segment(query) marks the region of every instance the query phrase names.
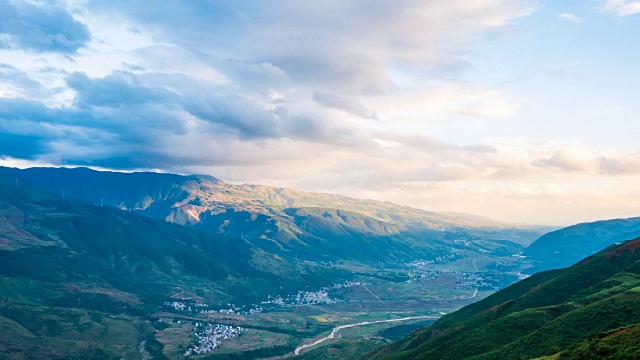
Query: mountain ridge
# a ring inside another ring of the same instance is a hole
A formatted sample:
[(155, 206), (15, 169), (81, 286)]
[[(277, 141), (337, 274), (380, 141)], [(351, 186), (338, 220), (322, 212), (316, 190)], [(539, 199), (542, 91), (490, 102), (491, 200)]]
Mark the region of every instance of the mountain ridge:
[[(456, 216), (431, 212), (385, 202), (354, 199), (340, 195), (320, 194), (260, 185), (233, 185), (213, 177), (177, 175), (173, 174), (101, 172), (85, 168), (32, 168), (28, 169), (0, 168), (0, 172), (43, 190), (87, 203), (108, 205), (209, 232), (246, 239), (262, 249), (284, 256), (299, 257), (314, 261), (334, 261), (356, 255), (350, 247), (364, 250), (358, 256), (371, 262), (400, 263), (421, 258), (435, 258), (447, 250), (454, 237), (479, 244), (466, 250), (479, 253), (495, 251), (517, 253), (541, 234), (546, 228), (526, 227), (512, 227), (471, 216)], [(384, 251), (361, 240), (375, 238), (389, 247)]]
[[(244, 183), (235, 185), (224, 181), (210, 175), (184, 175), (146, 171), (140, 172), (123, 172), (103, 170), (95, 170), (84, 167), (69, 168), (65, 167), (52, 168), (48, 167), (37, 167), (24, 169), (0, 167), (1, 172), (23, 177), (36, 187), (49, 190), (56, 190), (63, 189), (62, 180), (58, 175), (66, 175), (64, 179), (69, 186), (67, 196), (81, 195), (79, 200), (88, 201), (98, 204), (100, 199), (95, 181), (97, 177), (103, 176), (125, 178), (129, 181), (128, 186), (136, 186), (135, 177), (143, 177), (147, 180), (157, 177), (171, 178), (175, 180), (201, 180), (216, 185), (221, 185), (221, 193), (234, 189), (240, 196), (228, 198), (229, 202), (235, 204), (243, 201), (269, 199), (268, 205), (284, 207), (319, 207), (340, 209), (363, 213), (380, 220), (388, 220), (393, 218), (389, 215), (383, 216), (379, 213), (368, 214), (366, 205), (373, 205), (379, 208), (399, 210), (395, 213), (412, 212), (424, 216), (433, 216), (435, 220), (454, 222), (461, 219), (467, 221), (460, 224), (469, 227), (512, 227), (512, 225), (479, 215), (450, 212), (439, 212), (419, 209), (404, 205), (399, 205), (389, 201), (381, 201), (366, 199), (359, 199), (337, 194), (310, 192), (286, 188)], [(74, 187), (77, 191), (80, 183), (91, 184), (92, 194), (82, 194), (74, 191)], [(36, 178), (46, 178), (47, 185)], [(132, 210), (136, 210), (135, 204), (129, 204)], [(100, 190), (110, 189), (107, 185)], [(254, 194), (264, 194), (260, 198)], [(144, 204), (137, 204), (140, 208)]]

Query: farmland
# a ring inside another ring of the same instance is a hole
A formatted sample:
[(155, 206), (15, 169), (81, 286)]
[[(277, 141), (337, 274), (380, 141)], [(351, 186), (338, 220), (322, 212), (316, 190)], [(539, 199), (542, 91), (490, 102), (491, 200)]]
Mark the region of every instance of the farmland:
[[(299, 348), (301, 356), (320, 349), (354, 341), (368, 341), (383, 344), (406, 335), (420, 327), (425, 326), (441, 316), (490, 294), (510, 281), (516, 275), (496, 272), (486, 268), (487, 259), (469, 259), (464, 262), (417, 262), (406, 264), (405, 268), (385, 269), (368, 268), (357, 265), (341, 264), (343, 268), (359, 274), (356, 279), (315, 289), (302, 289), (289, 295), (281, 296), (267, 295), (263, 301), (253, 304), (208, 304), (177, 296), (170, 302), (166, 302), (157, 315), (167, 327), (154, 336), (164, 347), (164, 355), (170, 358), (182, 358), (199, 340), (192, 329), (202, 323), (243, 329), (239, 335), (221, 339), (208, 351), (201, 354), (189, 353), (189, 358), (224, 358), (234, 354), (242, 353), (249, 357), (294, 357), (294, 349)], [(322, 339), (324, 340), (313, 346), (306, 346)], [(474, 262), (480, 266), (475, 272)]]

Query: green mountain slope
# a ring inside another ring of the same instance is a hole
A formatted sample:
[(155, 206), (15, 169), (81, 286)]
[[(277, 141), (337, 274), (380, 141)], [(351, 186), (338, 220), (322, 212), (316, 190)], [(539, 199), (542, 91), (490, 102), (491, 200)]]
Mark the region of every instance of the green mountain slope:
[[(477, 217), (429, 212), (384, 202), (354, 199), (337, 195), (319, 194), (255, 185), (233, 185), (208, 176), (183, 176), (168, 174), (100, 172), (82, 168), (73, 169), (35, 168), (22, 170), (0, 167), (0, 173), (54, 194), (87, 203), (108, 205), (217, 234), (246, 239), (261, 249), (286, 258), (295, 258), (321, 262), (341, 260), (362, 261), (370, 263), (399, 264), (418, 259), (432, 259), (451, 252), (454, 246), (465, 256), (484, 255), (509, 256), (523, 251), (524, 247), (544, 232), (546, 228), (514, 227)], [(458, 246), (455, 242), (467, 244)]]
[[(633, 325), (595, 335), (591, 335), (588, 340), (582, 341), (568, 351), (564, 352), (560, 354), (562, 359), (572, 360), (591, 359), (614, 360), (635, 360), (640, 359), (640, 345), (638, 339), (640, 339), (640, 325)], [(553, 357), (546, 357), (547, 360), (551, 360)], [(555, 357), (560, 359), (560, 356)]]
[(619, 241), (640, 237), (640, 217), (635, 218), (617, 219), (578, 224), (547, 233), (535, 241), (524, 251), (524, 255), (532, 261), (534, 266), (527, 272), (532, 273), (540, 271), (566, 267)]
[(360, 357), (363, 354), (373, 350), (376, 348), (385, 344), (384, 339), (363, 339), (359, 340), (352, 340), (342, 341), (304, 353), (296, 357), (297, 360), (333, 360), (356, 359)]
[(139, 358), (139, 342), (148, 341), (147, 351), (154, 349), (153, 333), (167, 325), (156, 322), (155, 314), (164, 302), (186, 299), (214, 304), (232, 302), (236, 304), (261, 302), (268, 295), (287, 294), (305, 288), (316, 288), (344, 279), (342, 271), (329, 267), (295, 264), (268, 254), (246, 241), (210, 234), (109, 207), (94, 206), (61, 199), (0, 176), (0, 358), (18, 359), (29, 358)]
[[(601, 348), (604, 353), (614, 354), (620, 352), (616, 357), (632, 359), (639, 355), (640, 338), (624, 335), (634, 332), (640, 320), (640, 238), (608, 249), (569, 268), (539, 273), (498, 292), (485, 299), (446, 316), (429, 326), (392, 345), (381, 348), (364, 357), (371, 359), (532, 359), (560, 352), (559, 358), (590, 359), (579, 355), (593, 347)], [(621, 356), (630, 352), (635, 355), (628, 357)], [(623, 344), (620, 349), (616, 349), (617, 343)]]

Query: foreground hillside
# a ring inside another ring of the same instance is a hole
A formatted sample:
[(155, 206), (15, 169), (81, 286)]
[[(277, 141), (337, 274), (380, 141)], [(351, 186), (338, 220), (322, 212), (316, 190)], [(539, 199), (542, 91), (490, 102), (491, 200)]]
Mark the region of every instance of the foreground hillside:
[(498, 292), (481, 301), (463, 308), (398, 342), (369, 353), (365, 359), (529, 359), (557, 354), (553, 358), (589, 359), (594, 358), (623, 359), (640, 359), (640, 339), (637, 335), (640, 324), (640, 238), (607, 249), (569, 268), (539, 273)]

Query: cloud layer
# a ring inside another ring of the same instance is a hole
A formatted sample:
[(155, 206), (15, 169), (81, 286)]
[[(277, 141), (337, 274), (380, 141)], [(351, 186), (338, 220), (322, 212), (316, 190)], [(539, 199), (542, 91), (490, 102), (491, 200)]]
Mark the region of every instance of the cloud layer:
[(72, 53), (85, 46), (91, 38), (88, 28), (82, 23), (77, 21), (63, 8), (45, 3), (37, 5), (24, 1), (0, 0), (0, 46), (15, 49), (24, 49), (37, 52), (49, 52)]
[[(68, 1), (54, 4), (0, 0), (0, 156), (6, 164), (86, 165), (114, 169), (157, 169), (166, 171), (210, 173), (232, 181), (248, 181), (396, 201), (431, 209), (479, 212), (521, 222), (526, 215), (503, 209), (510, 199), (541, 199), (535, 209), (543, 208), (542, 201), (571, 201), (582, 193), (565, 192), (572, 177), (629, 179), (640, 175), (640, 157), (635, 149), (594, 148), (579, 139), (524, 139), (518, 130), (509, 140), (480, 134), (486, 129), (506, 129), (531, 106), (529, 101), (507, 87), (522, 78), (502, 83), (471, 76), (481, 62), (496, 62), (482, 46), (524, 36), (517, 21), (529, 19), (541, 5), (530, 0), (438, 1), (399, 1), (373, 4), (369, 1), (265, 2), (199, 2), (165, 1), (162, 7), (151, 1)], [(615, 15), (632, 15), (635, 2), (608, 1), (602, 10)], [(582, 22), (574, 13), (556, 11), (549, 18)], [(504, 64), (511, 69), (522, 64)]]
[[(44, 92), (47, 86), (8, 64), (4, 68), (14, 84), (6, 89), (14, 96), (4, 98), (3, 128), (8, 136), (21, 126), (28, 128), (30, 145), (22, 149), (0, 149), (8, 156), (33, 158), (46, 157), (67, 163), (132, 168), (159, 167), (173, 170), (187, 165), (218, 166), (218, 155), (197, 154), (188, 144), (197, 143), (208, 148), (231, 142), (300, 142), (362, 152), (381, 151), (371, 135), (382, 120), (375, 106), (385, 113), (399, 101), (418, 102), (407, 106), (405, 117), (419, 117), (426, 113), (454, 113), (481, 116), (509, 117), (512, 113), (511, 105), (504, 105), (499, 93), (476, 93), (462, 88), (453, 81), (431, 78), (444, 84), (435, 87), (407, 86), (398, 82), (397, 73), (440, 73), (433, 70), (449, 66), (448, 74), (459, 72), (459, 65), (467, 61), (459, 48), (533, 10), (531, 2), (494, 0), (476, 6), (460, 0), (444, 4), (407, 1), (373, 7), (366, 1), (334, 1), (299, 4), (266, 1), (259, 5), (230, 2), (210, 3), (168, 2), (161, 7), (148, 3), (95, 2), (74, 11), (88, 21), (95, 12), (117, 20), (116, 25), (140, 34), (142, 28), (154, 41), (120, 55), (133, 61), (106, 72), (91, 66), (92, 58), (109, 56), (102, 48), (120, 45), (103, 18), (91, 20), (107, 27), (91, 29), (95, 37), (87, 52), (47, 74), (61, 80), (60, 89), (71, 95), (67, 102), (55, 107), (34, 99), (34, 93)], [(90, 30), (61, 7), (5, 2), (7, 24), (20, 20), (22, 30), (6, 25), (5, 32), (14, 47), (35, 51), (74, 52), (88, 44)], [(455, 101), (441, 108), (440, 88), (454, 88)], [(164, 143), (183, 140), (188, 145), (168, 150)]]
[(640, 13), (640, 1), (634, 0), (604, 0), (603, 9), (606, 12), (612, 13), (621, 16), (625, 16), (634, 15)]

